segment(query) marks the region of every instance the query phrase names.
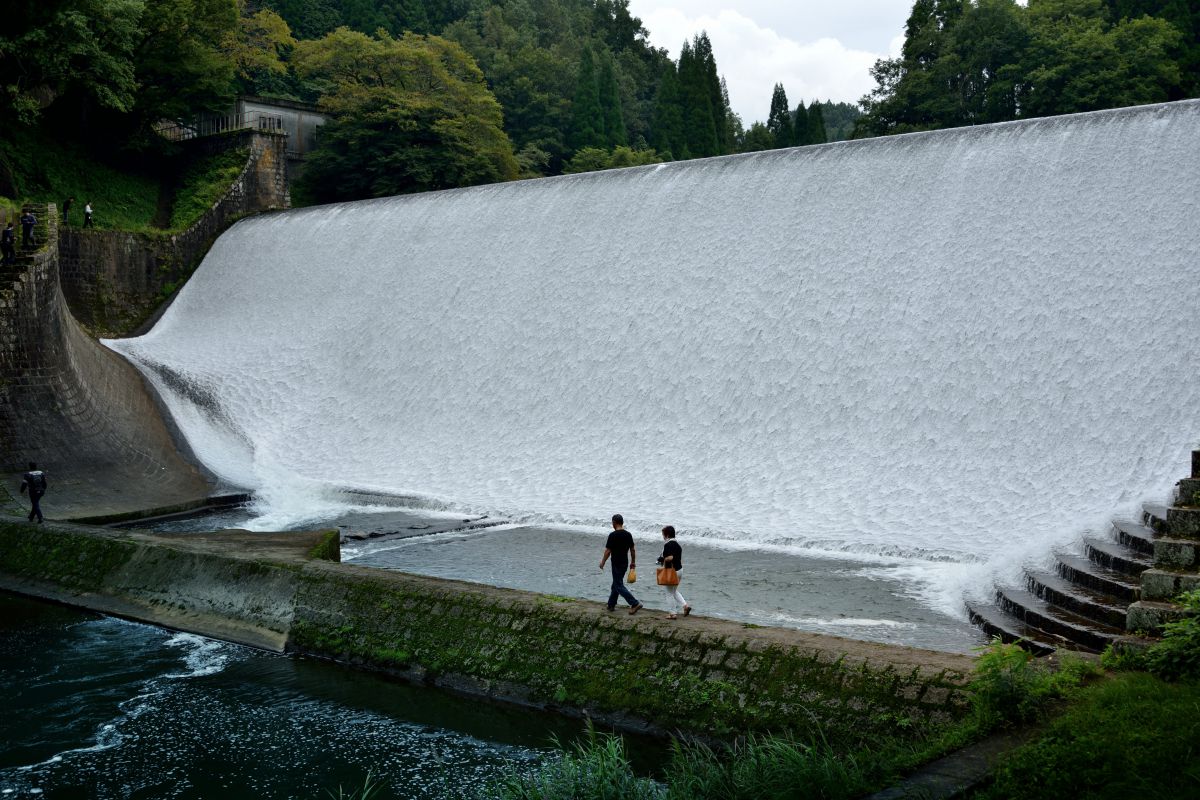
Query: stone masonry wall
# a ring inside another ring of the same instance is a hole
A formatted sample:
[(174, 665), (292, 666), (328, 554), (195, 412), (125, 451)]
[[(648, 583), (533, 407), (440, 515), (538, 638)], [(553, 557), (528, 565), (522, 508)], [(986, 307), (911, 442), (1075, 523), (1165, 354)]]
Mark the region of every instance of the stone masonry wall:
[(187, 145), (205, 156), (229, 149), (248, 148), (249, 154), (245, 167), (223, 197), (187, 230), (179, 233), (140, 233), (63, 228), (59, 234), (63, 291), (73, 315), (95, 335), (117, 337), (131, 334), (190, 276), (221, 231), (248, 213), (290, 207), (286, 157), (286, 137), (276, 133), (245, 130), (190, 141)]
[(178, 453), (169, 430), (140, 374), (124, 360), (90, 338), (72, 318), (60, 289), (56, 243), (57, 213), (52, 205), (41, 216), (47, 223), (40, 250), (22, 254), (15, 266), (5, 271), (0, 286), (0, 472), (10, 473), (6, 487), (13, 492), (27, 461), (35, 461), (49, 473), (50, 488), (43, 507), (54, 517), (54, 498), (72, 494), (77, 508), (92, 508), (98, 513), (116, 508), (175, 504), (207, 496), (208, 481)]
[(69, 526), (39, 527), (0, 520), (0, 587), (204, 634), (333, 659), (396, 674), (416, 682), (643, 727), (719, 735), (756, 730), (808, 734), (817, 722), (830, 740), (861, 742), (880, 735), (919, 735), (966, 712), (963, 682), (973, 663), (970, 657), (862, 642), (694, 616), (673, 621), (647, 615), (608, 614), (600, 604), (336, 563), (336, 535), (221, 533), (172, 537)]

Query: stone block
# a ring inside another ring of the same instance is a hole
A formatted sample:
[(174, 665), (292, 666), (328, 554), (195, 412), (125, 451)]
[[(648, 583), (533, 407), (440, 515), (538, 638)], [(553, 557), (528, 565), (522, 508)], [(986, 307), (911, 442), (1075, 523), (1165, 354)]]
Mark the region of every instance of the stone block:
[(1145, 634), (1154, 636), (1161, 635), (1162, 627), (1165, 623), (1178, 620), (1184, 615), (1182, 607), (1171, 603), (1143, 600), (1132, 604), (1127, 611), (1126, 629), (1131, 632)]
[(1182, 506), (1200, 506), (1200, 477), (1194, 477), (1180, 480), (1177, 485), (1177, 497), (1176, 504)]
[(1173, 506), (1167, 509), (1167, 528), (1170, 536), (1177, 538), (1183, 538), (1200, 539), (1200, 507), (1189, 507)]
[(1141, 595), (1143, 600), (1154, 601), (1171, 601), (1183, 592), (1190, 591), (1200, 588), (1200, 574), (1193, 572), (1189, 573), (1172, 571), (1155, 567), (1142, 573), (1141, 577), (1142, 587)]
[(1168, 538), (1159, 538), (1154, 541), (1154, 566), (1160, 569), (1180, 571), (1194, 569), (1200, 565), (1200, 541), (1184, 539)]

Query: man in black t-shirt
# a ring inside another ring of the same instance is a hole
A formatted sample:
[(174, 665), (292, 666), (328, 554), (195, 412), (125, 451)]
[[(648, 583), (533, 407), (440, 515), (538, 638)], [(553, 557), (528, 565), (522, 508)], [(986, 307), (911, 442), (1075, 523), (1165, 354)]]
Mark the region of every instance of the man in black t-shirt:
[(43, 516), (40, 507), (40, 501), (46, 490), (47, 484), (45, 473), (37, 468), (36, 462), (29, 462), (29, 471), (23, 474), (19, 492), (25, 493), (27, 489), (32, 503), (32, 508), (28, 517), (30, 522), (35, 521), (39, 524), (43, 522)]
[(631, 534), (624, 529), (622, 514), (614, 514), (612, 518), (613, 531), (608, 537), (599, 569), (603, 570), (606, 562), (611, 558), (612, 581), (611, 590), (607, 605), (609, 611), (614, 611), (619, 597), (623, 597), (630, 607), (629, 614), (636, 614), (643, 606), (624, 585), (624, 579), (627, 568), (636, 567), (636, 550)]

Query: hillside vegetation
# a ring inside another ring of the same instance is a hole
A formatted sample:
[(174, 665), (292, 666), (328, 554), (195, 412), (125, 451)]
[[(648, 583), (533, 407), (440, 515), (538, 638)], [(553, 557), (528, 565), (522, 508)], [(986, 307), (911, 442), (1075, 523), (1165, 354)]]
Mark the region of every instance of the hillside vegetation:
[(0, 104), (0, 196), (10, 199), (92, 199), (100, 226), (177, 227), (205, 198), (189, 198), (175, 214), (162, 175), (173, 181), (189, 169), (153, 130), (162, 121), (187, 123), (207, 112), (225, 113), (238, 93), (316, 102), (330, 115), (298, 196), (316, 201), (350, 199), (741, 152), (1137, 104), (1194, 96), (1200, 91), (1200, 5), (1172, 0), (920, 0), (914, 3), (901, 56), (875, 64), (876, 87), (860, 106), (792, 96), (778, 83), (762, 120), (747, 124), (732, 112), (717, 53), (704, 32), (683, 43), (678, 60), (656, 45), (623, 0), (49, 0), (12, 0), (0, 32)]

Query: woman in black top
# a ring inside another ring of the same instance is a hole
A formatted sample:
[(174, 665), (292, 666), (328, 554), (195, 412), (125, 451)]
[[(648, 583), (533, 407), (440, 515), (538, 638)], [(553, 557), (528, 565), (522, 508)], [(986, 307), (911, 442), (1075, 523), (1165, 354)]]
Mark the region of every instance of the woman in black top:
[[(675, 539), (676, 533), (673, 526), (668, 525), (661, 530), (665, 542), (662, 554), (658, 559), (658, 563), (665, 567), (674, 567), (679, 574), (682, 570), (682, 547)], [(672, 605), (672, 613), (668, 615), (669, 620), (677, 618), (678, 610), (682, 607), (684, 617), (691, 613), (691, 608), (681, 594), (678, 585), (667, 585), (665, 588)]]

